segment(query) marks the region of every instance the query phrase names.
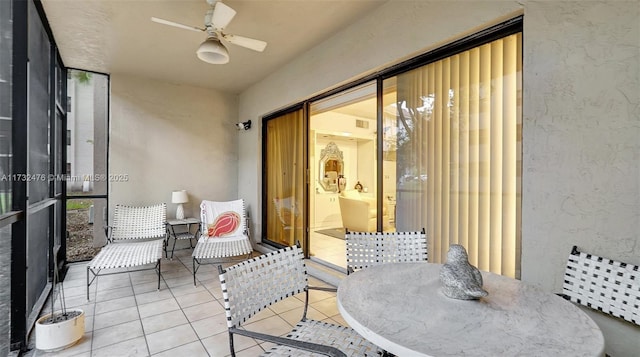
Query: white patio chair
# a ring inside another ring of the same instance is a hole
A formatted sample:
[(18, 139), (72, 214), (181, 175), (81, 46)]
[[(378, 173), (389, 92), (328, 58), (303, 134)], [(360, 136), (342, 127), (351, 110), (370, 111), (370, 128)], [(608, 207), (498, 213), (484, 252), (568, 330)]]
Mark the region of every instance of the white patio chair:
[(239, 200), (218, 202), (205, 200), (201, 201), (201, 234), (192, 254), (193, 264), (193, 281), (196, 286), (196, 273), (201, 265), (219, 263), (225, 261), (231, 261), (234, 257), (251, 258), (253, 250), (250, 239), (244, 200)]
[[(310, 289), (333, 291), (337, 289), (308, 286), (307, 272), (301, 247), (297, 245), (268, 253), (237, 264), (224, 270), (222, 266), (218, 266), (227, 320), (231, 356), (235, 357), (234, 342), (234, 335), (240, 335), (277, 344), (260, 356), (379, 356), (382, 352), (379, 348), (366, 340), (351, 328), (308, 319), (307, 312)], [(300, 322), (284, 337), (248, 330), (242, 325), (253, 316), (275, 303), (303, 292), (305, 293), (305, 303)]]
[(345, 230), (347, 268), (347, 275), (358, 269), (363, 269), (368, 267), (387, 263), (402, 262), (415, 262), (428, 260), (428, 253), (425, 229), (423, 227), (422, 231), (410, 232), (353, 232)]
[[(136, 207), (121, 205), (115, 205), (113, 224), (106, 229), (107, 237), (107, 243), (93, 259), (87, 264), (87, 300), (89, 300), (89, 289), (94, 280), (101, 276), (135, 271), (155, 269), (158, 275), (158, 290), (160, 289), (161, 269), (161, 260), (166, 234), (166, 203), (149, 206)], [(121, 269), (114, 272), (101, 274), (100, 272), (109, 269)], [(155, 266), (144, 268), (144, 266), (151, 264)], [(94, 275), (90, 280), (90, 273)], [(128, 268), (138, 268), (133, 270)]]
[(564, 277), (562, 297), (573, 302), (624, 320), (640, 327), (640, 270), (639, 266), (605, 258), (580, 251), (574, 246), (568, 258)]

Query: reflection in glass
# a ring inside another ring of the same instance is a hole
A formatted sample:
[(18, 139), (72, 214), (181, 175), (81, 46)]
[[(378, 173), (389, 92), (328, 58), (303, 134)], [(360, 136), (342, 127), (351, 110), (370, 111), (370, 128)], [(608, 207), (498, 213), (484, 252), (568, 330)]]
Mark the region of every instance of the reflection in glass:
[(319, 163), (318, 179), (323, 189), (329, 192), (338, 192), (339, 188), (338, 181), (340, 177), (344, 177), (344, 169), (343, 152), (339, 150), (338, 146), (333, 142), (331, 142), (321, 151)]
[(67, 85), (67, 93), (69, 110), (67, 114), (67, 135), (69, 139), (67, 145), (67, 195), (106, 195), (108, 182), (107, 169), (108, 100), (108, 79), (106, 75), (75, 70), (69, 70)]
[(10, 319), (11, 305), (11, 240), (12, 226), (8, 225), (0, 228), (0, 285), (3, 289), (0, 289), (0, 356), (8, 356), (9, 354), (10, 329), (11, 325)]
[(11, 111), (12, 105), (12, 40), (11, 1), (0, 1), (0, 35), (0, 215), (4, 214), (11, 210), (11, 194), (12, 184), (10, 180), (6, 179), (12, 172), (12, 115)]

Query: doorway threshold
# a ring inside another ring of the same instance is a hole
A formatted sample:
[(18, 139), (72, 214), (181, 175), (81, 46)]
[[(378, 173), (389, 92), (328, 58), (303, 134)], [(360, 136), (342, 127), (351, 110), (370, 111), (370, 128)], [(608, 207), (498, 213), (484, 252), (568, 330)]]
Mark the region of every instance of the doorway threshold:
[(309, 258), (311, 259), (306, 259), (305, 263), (307, 267), (309, 275), (321, 280), (336, 287), (337, 287), (342, 280), (346, 277), (346, 269), (325, 261), (319, 259), (314, 257)]
[[(341, 267), (314, 257), (309, 258), (311, 259), (305, 259), (305, 265), (307, 266), (308, 274), (313, 277), (325, 282), (336, 287), (338, 286), (342, 279), (346, 278), (346, 269)], [(259, 243), (254, 247), (256, 251), (258, 251), (264, 254), (276, 250), (275, 247), (262, 243)]]

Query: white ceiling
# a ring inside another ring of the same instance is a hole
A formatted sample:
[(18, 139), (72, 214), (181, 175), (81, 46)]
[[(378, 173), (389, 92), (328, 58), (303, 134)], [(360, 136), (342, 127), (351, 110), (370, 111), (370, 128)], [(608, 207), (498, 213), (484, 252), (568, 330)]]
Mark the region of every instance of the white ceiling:
[(223, 65), (208, 64), (197, 59), (195, 52), (200, 43), (206, 39), (206, 34), (181, 29), (152, 22), (150, 17), (157, 17), (202, 28), (208, 6), (205, 0), (41, 0), (64, 63), (68, 67), (112, 74), (127, 74), (175, 83), (216, 89), (232, 93), (239, 93), (303, 53), (359, 19), (366, 13), (383, 4), (386, 0), (225, 0), (224, 3), (236, 10), (237, 14), (225, 32), (262, 40), (269, 43), (263, 53), (228, 44), (230, 62)]

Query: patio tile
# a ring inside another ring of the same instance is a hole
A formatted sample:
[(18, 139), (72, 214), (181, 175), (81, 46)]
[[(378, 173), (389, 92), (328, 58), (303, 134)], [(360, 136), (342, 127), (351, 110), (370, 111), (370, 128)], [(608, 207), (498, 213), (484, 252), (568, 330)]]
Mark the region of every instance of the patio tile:
[(128, 308), (112, 311), (106, 313), (95, 315), (93, 320), (94, 322), (93, 328), (97, 330), (98, 329), (104, 328), (140, 319), (139, 317), (137, 306), (133, 306)]
[(149, 292), (141, 293), (137, 293), (135, 297), (138, 305), (144, 305), (150, 303), (168, 299), (173, 298), (172, 292), (168, 289), (164, 289), (159, 291), (155, 290)]
[(144, 337), (137, 337), (135, 338), (116, 343), (102, 348), (94, 349), (92, 352), (91, 357), (96, 357), (133, 356), (137, 357), (140, 356), (149, 356), (149, 352), (147, 346), (146, 341)]
[(216, 315), (223, 314), (225, 311), (223, 307), (218, 301), (212, 301), (201, 304), (196, 305), (183, 309), (183, 311), (187, 317), (190, 322), (196, 321), (204, 318), (211, 317)]
[(184, 285), (189, 285), (193, 286), (193, 282), (192, 277), (191, 275), (187, 276), (182, 276), (165, 279), (164, 280), (167, 286), (171, 288), (172, 288)]
[[(81, 296), (86, 298), (86, 281), (84, 280), (78, 284), (68, 283), (66, 280), (64, 283), (64, 291), (65, 295), (67, 298), (72, 297)], [(95, 285), (92, 284), (90, 287), (90, 292), (95, 290)]]
[(141, 319), (143, 318), (168, 312), (171, 311), (177, 310), (180, 308), (178, 304), (174, 298), (170, 298), (138, 306)]
[(149, 334), (187, 323), (189, 322), (184, 314), (182, 310), (176, 310), (148, 317), (142, 318), (142, 322), (145, 334)]
[(123, 342), (123, 341), (137, 337), (144, 336), (141, 323), (139, 320), (133, 321), (93, 331), (93, 343), (92, 348), (97, 349), (111, 345)]
[[(229, 356), (230, 354), (228, 335), (227, 331), (204, 339), (202, 339), (202, 342), (210, 356)], [(255, 340), (247, 337), (241, 336), (234, 336), (234, 344), (236, 351), (241, 351), (257, 345)], [(260, 353), (252, 355), (255, 356), (260, 355), (258, 354)]]
[(155, 354), (161, 352), (175, 348), (186, 344), (198, 340), (198, 337), (191, 326), (189, 324), (185, 324), (146, 335), (147, 340), (151, 354)]
[(208, 302), (215, 301), (215, 298), (207, 291), (202, 291), (191, 294), (184, 295), (176, 297), (177, 302), (182, 308), (186, 308), (192, 306)]
[(136, 302), (134, 296), (129, 296), (122, 298), (95, 303), (95, 309), (94, 314), (99, 314), (108, 312), (122, 309), (134, 306), (136, 306)]
[(277, 315), (271, 317), (247, 324), (245, 327), (248, 330), (258, 331), (266, 334), (275, 335), (279, 336), (287, 334), (292, 329), (293, 325), (289, 324), (286, 320), (281, 317)]
[[(264, 351), (261, 346), (255, 345), (257, 346), (254, 346), (244, 350), (236, 351), (236, 357), (253, 357), (258, 356), (263, 353), (264, 353)], [(230, 356), (230, 355), (231, 354), (227, 355)]]
[(181, 346), (158, 353), (153, 355), (155, 357), (168, 357), (183, 356), (196, 357), (203, 356), (208, 356), (206, 349), (200, 341), (196, 341)]
[(310, 303), (310, 306), (316, 309), (327, 316), (332, 317), (330, 316), (340, 315), (339, 311), (337, 307), (337, 302), (336, 297), (330, 297), (332, 298), (325, 299), (314, 303)]
[(133, 283), (133, 289), (135, 294), (140, 294), (150, 292), (154, 292), (167, 290), (168, 288), (166, 284), (163, 280), (161, 280), (160, 287), (160, 289), (158, 289), (158, 285), (157, 280), (152, 280), (154, 281)]
[(94, 281), (92, 285), (96, 283), (98, 290), (108, 290), (131, 285), (131, 281), (125, 273), (120, 273), (120, 274), (104, 276), (100, 276)]
[(131, 285), (107, 290), (98, 289), (95, 300), (98, 302), (111, 300), (123, 297), (132, 296), (134, 295)]
[[(86, 300), (86, 265), (79, 263), (70, 268), (65, 281), (66, 304), (68, 308), (82, 308), (85, 312), (85, 336), (75, 345), (62, 351), (47, 353), (33, 349), (24, 357), (44, 357), (161, 356), (230, 356), (225, 310), (216, 265), (205, 265), (199, 270), (197, 286), (193, 285), (190, 250), (176, 251), (176, 259), (162, 262), (163, 277), (160, 291), (157, 290), (157, 276), (154, 271), (140, 271), (101, 277), (90, 286), (91, 300)], [(287, 333), (302, 316), (304, 294), (298, 294), (258, 313), (246, 325), (249, 329), (279, 335)], [(311, 291), (308, 318), (344, 324), (335, 304), (335, 292)], [(255, 357), (274, 345), (241, 336), (234, 336), (237, 357)], [(310, 284), (314, 286), (329, 286), (321, 281), (310, 277)]]
[(179, 285), (181, 286), (174, 287), (170, 289), (172, 293), (175, 297), (179, 297), (179, 296), (201, 292), (208, 291), (205, 287), (200, 284), (199, 284), (195, 286), (191, 283), (192, 284)]
[(211, 317), (207, 318), (196, 321), (191, 323), (192, 326), (199, 338), (201, 339), (215, 335), (224, 332), (226, 332), (228, 328), (225, 314), (221, 314)]
[[(156, 270), (144, 270), (142, 271), (138, 271), (129, 273), (129, 277), (132, 284), (136, 285), (137, 284), (154, 282), (157, 284), (158, 277)], [(161, 267), (161, 274), (164, 270), (164, 267)]]

